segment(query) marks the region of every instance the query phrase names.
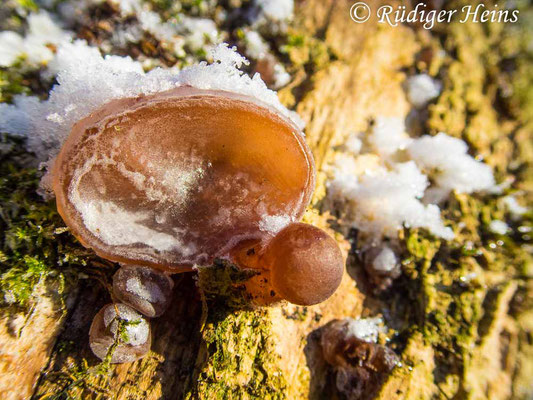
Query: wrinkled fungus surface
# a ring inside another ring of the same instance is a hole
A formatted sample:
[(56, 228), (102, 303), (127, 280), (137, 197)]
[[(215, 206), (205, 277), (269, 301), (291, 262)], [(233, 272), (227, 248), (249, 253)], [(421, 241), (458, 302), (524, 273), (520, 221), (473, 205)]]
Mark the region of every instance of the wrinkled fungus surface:
[(321, 345), (324, 359), (333, 369), (335, 382), (338, 392), (348, 399), (371, 399), (375, 397), (385, 379), (399, 361), (399, 357), (391, 350), (384, 346), (374, 343), (368, 334), (369, 328), (366, 324), (352, 319), (348, 318), (341, 320), (333, 320), (324, 327), (321, 338)]
[(300, 219), (312, 193), (315, 180), (314, 161), (298, 128), (286, 118), (253, 98), (222, 91), (201, 90), (190, 87), (180, 87), (156, 95), (114, 100), (91, 114), (74, 125), (56, 160), (52, 174), (59, 212), (79, 240), (105, 258), (117, 261), (154, 266), (173, 271), (189, 269), (192, 265), (210, 262), (217, 256), (223, 256), (237, 243), (245, 239), (258, 238), (274, 234), (273, 230), (280, 229), (280, 222)]

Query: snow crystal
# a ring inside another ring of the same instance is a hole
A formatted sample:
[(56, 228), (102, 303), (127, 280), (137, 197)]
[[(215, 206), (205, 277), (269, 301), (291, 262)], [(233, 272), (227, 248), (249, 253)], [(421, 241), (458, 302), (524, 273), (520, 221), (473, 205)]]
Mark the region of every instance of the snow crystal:
[(424, 136), (414, 141), (409, 145), (407, 150), (411, 158), (431, 175), (439, 187), (444, 189), (457, 191), (459, 193), (470, 193), (484, 190), (488, 190), (494, 187), (495, 183), (492, 171), (490, 166), (476, 160), (467, 154), (468, 148), (466, 143), (460, 139), (454, 138), (443, 133), (440, 133), (435, 136)]
[(294, 9), (294, 0), (255, 0), (254, 3), (260, 10), (261, 15), (260, 18), (264, 18), (271, 21), (282, 21), (291, 19), (293, 17)]
[(393, 117), (377, 117), (368, 140), (370, 144), (378, 154), (383, 157), (387, 157), (400, 150), (404, 149), (412, 140), (405, 132), (405, 126), (404, 122), (401, 118)]
[(508, 232), (509, 228), (509, 227), (504, 221), (498, 220), (494, 220), (490, 222), (489, 226), (489, 230), (495, 234), (504, 235)]
[(265, 215), (259, 223), (259, 228), (261, 231), (268, 232), (272, 234), (275, 234), (283, 229), (287, 225), (292, 222), (290, 215)]
[(512, 219), (518, 219), (522, 216), (528, 212), (528, 208), (523, 206), (519, 204), (515, 197), (511, 195), (510, 195), (503, 198), (503, 202), (505, 206), (511, 215)]
[(409, 77), (406, 81), (407, 96), (411, 104), (418, 108), (422, 108), (430, 101), (438, 97), (441, 90), (441, 84), (426, 74), (421, 74)]
[(388, 246), (384, 246), (372, 262), (372, 266), (374, 270), (384, 272), (389, 272), (393, 270), (397, 266), (398, 262), (396, 255), (392, 249)]
[(20, 57), (25, 56), (28, 63), (35, 65), (46, 63), (52, 59), (54, 55), (51, 49), (46, 45), (53, 45), (57, 46), (62, 43), (70, 41), (71, 33), (65, 31), (57, 25), (46, 11), (41, 11), (38, 13), (31, 13), (28, 18), (28, 32), (27, 36), (23, 38), (15, 32), (4, 32), (0, 33), (0, 66), (6, 67), (11, 65)]
[(382, 318), (378, 317), (372, 318), (365, 318), (356, 320), (351, 318), (345, 318), (348, 322), (348, 330), (347, 334), (352, 335), (362, 340), (369, 342), (376, 343), (378, 338), (379, 333), (383, 330), (380, 326), (383, 322)]
[(428, 184), (427, 177), (421, 173), (413, 161), (395, 164), (391, 170), (380, 168), (363, 175), (358, 178), (349, 173), (336, 170), (336, 176), (328, 182), (328, 197), (338, 204), (342, 204), (337, 208), (345, 210), (347, 215), (343, 215), (343, 221), (365, 233), (376, 242), (383, 236), (392, 238), (396, 236), (397, 231), (403, 227), (426, 228), (437, 236), (450, 240), (455, 236), (449, 227), (445, 227), (440, 217), (440, 210), (435, 204), (424, 205), (420, 200)]
[(98, 49), (88, 46), (83, 40), (72, 43), (66, 43), (60, 46), (54, 59), (50, 64), (50, 70), (57, 75), (58, 84), (54, 86), (47, 101), (40, 102), (36, 97), (16, 96), (13, 105), (0, 104), (0, 131), (27, 137), (27, 148), (36, 154), (41, 161), (55, 157), (74, 123), (86, 116), (110, 100), (166, 91), (176, 87), (188, 85), (201, 89), (222, 90), (250, 96), (262, 104), (272, 107), (300, 127), (304, 125), (295, 113), (288, 110), (281, 104), (275, 92), (268, 89), (257, 73), (252, 79), (238, 68), (248, 61), (226, 44), (218, 45), (211, 53), (214, 61), (211, 65), (205, 62), (177, 71), (157, 68), (145, 74), (140, 64), (128, 57), (108, 56), (103, 58)]
[(118, 326), (118, 318), (132, 323), (126, 325), (125, 331), (128, 339), (125, 343), (134, 346), (145, 344), (148, 339), (150, 331), (149, 325), (142, 316), (129, 306), (119, 303), (107, 306), (104, 312), (103, 318), (105, 327), (109, 327), (109, 328), (113, 335), (117, 336)]

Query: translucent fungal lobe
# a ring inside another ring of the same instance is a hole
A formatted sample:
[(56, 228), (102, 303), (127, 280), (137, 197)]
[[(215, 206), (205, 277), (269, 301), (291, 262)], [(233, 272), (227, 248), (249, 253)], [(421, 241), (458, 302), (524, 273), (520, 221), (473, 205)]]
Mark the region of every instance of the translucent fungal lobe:
[(190, 87), (180, 87), (155, 95), (113, 100), (74, 125), (55, 162), (52, 174), (58, 209), (64, 220), (83, 244), (94, 249), (102, 257), (119, 262), (154, 266), (174, 272), (190, 269), (193, 265), (211, 262), (215, 257), (223, 256), (235, 245), (245, 239), (260, 239), (273, 233), (267, 231), (271, 220), (295, 221), (300, 219), (314, 189), (315, 172), (313, 159), (301, 133), (287, 118), (253, 98), (223, 91), (200, 90)]
[(132, 362), (142, 357), (149, 351), (151, 339), (150, 325), (143, 317), (130, 307), (119, 303), (105, 305), (96, 315), (91, 325), (89, 336), (90, 347), (94, 354), (101, 359), (106, 358), (109, 354), (111, 363)]
[(164, 313), (170, 304), (172, 297), (172, 291), (174, 284), (171, 278), (163, 272), (148, 267), (138, 266), (124, 266), (117, 271), (113, 277), (113, 293), (116, 298), (122, 302), (130, 306), (144, 315), (151, 318), (160, 316)]

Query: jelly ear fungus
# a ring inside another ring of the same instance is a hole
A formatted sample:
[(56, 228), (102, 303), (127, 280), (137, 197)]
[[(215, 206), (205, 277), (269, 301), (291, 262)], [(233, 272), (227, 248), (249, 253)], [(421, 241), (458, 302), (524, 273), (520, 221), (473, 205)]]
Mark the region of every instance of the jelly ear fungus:
[[(215, 258), (228, 258), (242, 268), (257, 268), (270, 276), (270, 283), (277, 296), (298, 304), (316, 304), (328, 298), (340, 284), (344, 263), (336, 242), (319, 228), (296, 222), (301, 219), (314, 189), (316, 174), (313, 157), (299, 128), (284, 115), (253, 97), (217, 90), (204, 90), (184, 86), (152, 95), (113, 100), (75, 124), (56, 158), (52, 172), (53, 187), (59, 212), (75, 236), (102, 257), (126, 265), (117, 275), (114, 283), (115, 297), (149, 317), (160, 315), (169, 304), (155, 304), (154, 292), (168, 299), (171, 286), (164, 274), (191, 271), (193, 266), (212, 263)], [(251, 244), (257, 249), (257, 257), (242, 257), (242, 250)], [(151, 274), (146, 267), (157, 268), (160, 272)], [(285, 221), (285, 227), (271, 221)]]

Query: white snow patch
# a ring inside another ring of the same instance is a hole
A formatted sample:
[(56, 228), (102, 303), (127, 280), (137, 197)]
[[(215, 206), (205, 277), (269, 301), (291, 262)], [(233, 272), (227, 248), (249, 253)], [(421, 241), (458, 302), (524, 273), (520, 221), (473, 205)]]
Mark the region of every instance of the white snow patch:
[(347, 334), (352, 335), (362, 340), (369, 342), (376, 343), (378, 338), (379, 333), (384, 330), (379, 326), (383, 324), (382, 318), (378, 317), (372, 318), (366, 318), (358, 319), (346, 318), (346, 321), (348, 321), (348, 330)]
[(259, 7), (261, 15), (260, 18), (264, 18), (271, 21), (284, 21), (292, 19), (294, 12), (294, 0), (255, 0), (254, 2), (257, 7)]
[(457, 191), (459, 193), (470, 193), (484, 190), (488, 190), (494, 187), (495, 183), (492, 170), (489, 166), (476, 160), (467, 154), (468, 148), (467, 144), (461, 140), (447, 135), (441, 132), (435, 136), (424, 136), (413, 141), (409, 146), (407, 150), (411, 158), (432, 177), (440, 188)]
[(7, 67), (11, 65), (16, 61), (18, 57), (22, 55), (22, 50), (24, 47), (24, 39), (20, 35), (15, 32), (8, 31), (0, 32), (0, 67)]
[(170, 251), (176, 248), (186, 249), (177, 238), (171, 235), (154, 230), (147, 227), (142, 222), (149, 218), (149, 214), (128, 212), (111, 202), (97, 201), (92, 201), (76, 199), (76, 208), (83, 220), (85, 227), (106, 244), (112, 246), (121, 246), (141, 243), (160, 251)]
[(246, 54), (251, 58), (257, 60), (264, 58), (268, 54), (270, 50), (268, 43), (266, 43), (259, 33), (256, 31), (248, 29), (244, 33), (244, 42), (246, 46)]
[(180, 20), (182, 26), (187, 33), (185, 41), (190, 48), (194, 50), (201, 50), (205, 45), (219, 42), (219, 34), (215, 22), (206, 18), (195, 18), (184, 16), (182, 16)]
[(503, 198), (503, 202), (505, 206), (511, 215), (512, 219), (518, 219), (528, 212), (529, 210), (528, 208), (521, 205), (520, 205), (515, 197), (511, 195), (510, 195)]
[(274, 89), (278, 89), (283, 87), (285, 86), (290, 82), (291, 78), (290, 74), (286, 71), (285, 67), (279, 62), (275, 62), (277, 63), (274, 66), (274, 81), (273, 85)]
[(372, 262), (372, 266), (374, 270), (382, 272), (389, 272), (395, 269), (398, 263), (398, 260), (393, 250), (389, 246), (384, 246)]
[(421, 108), (427, 105), (427, 103), (439, 96), (442, 88), (441, 83), (426, 74), (421, 74), (409, 77), (406, 81), (407, 96), (411, 104), (417, 108)]
[(24, 38), (14, 32), (7, 31), (0, 33), (0, 66), (7, 67), (11, 65), (20, 57), (24, 56), (29, 64), (34, 65), (45, 64), (53, 58), (54, 54), (48, 45), (52, 45), (57, 46), (63, 43), (70, 41), (72, 33), (65, 31), (57, 24), (53, 20), (49, 14), (45, 11), (30, 14), (27, 19), (28, 25), (28, 33)]
[(509, 227), (504, 221), (498, 220), (494, 220), (490, 222), (489, 226), (489, 230), (494, 233), (500, 235), (504, 235), (509, 231)]
[(358, 155), (361, 151), (363, 144), (362, 140), (360, 139), (360, 135), (356, 133), (353, 133), (348, 136), (347, 140), (343, 143), (344, 150), (352, 155)]
[(450, 240), (455, 236), (449, 227), (445, 227), (440, 217), (440, 209), (434, 204), (424, 205), (420, 200), (428, 184), (426, 176), (422, 174), (413, 161), (395, 164), (392, 170), (382, 168), (363, 175), (358, 178), (350, 174), (345, 174), (341, 171), (335, 171), (336, 175), (327, 184), (329, 198), (341, 206), (335, 207), (344, 211), (343, 222), (358, 229), (369, 236), (374, 241), (379, 241), (382, 236), (394, 238), (401, 227), (426, 228), (437, 236)]
[[(455, 236), (450, 227), (445, 227), (441, 219), (438, 204), (447, 198), (452, 190), (462, 193), (481, 191), (491, 192), (496, 185), (490, 166), (476, 160), (467, 153), (468, 148), (465, 142), (442, 133), (435, 136), (424, 136), (415, 139), (406, 134), (403, 120), (395, 117), (378, 117), (366, 137), (356, 136), (349, 136), (340, 153), (336, 154), (328, 172), (328, 180), (326, 184), (328, 192), (326, 205), (340, 215), (340, 221), (344, 226), (356, 228), (363, 234), (363, 238), (375, 243), (385, 237), (394, 238), (398, 230), (404, 227), (425, 228), (437, 236), (449, 240)], [(362, 138), (371, 146), (369, 150), (362, 146)], [(432, 178), (433, 185), (429, 186), (428, 176)]]
[(413, 140), (406, 134), (404, 121), (400, 118), (394, 117), (377, 117), (368, 140), (371, 145), (378, 154), (383, 157), (387, 157), (398, 151), (406, 148)]

